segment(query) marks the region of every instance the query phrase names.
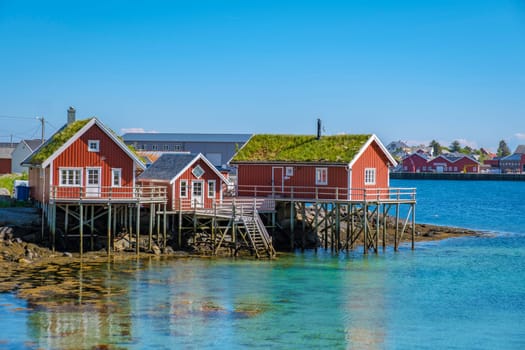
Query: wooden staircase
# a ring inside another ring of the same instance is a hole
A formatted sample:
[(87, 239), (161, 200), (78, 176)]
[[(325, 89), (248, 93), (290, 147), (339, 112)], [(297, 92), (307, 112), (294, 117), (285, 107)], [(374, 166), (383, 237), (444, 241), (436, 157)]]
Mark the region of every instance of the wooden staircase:
[(258, 258), (272, 258), (276, 256), (276, 252), (272, 244), (271, 238), (268, 233), (257, 211), (255, 210), (252, 215), (248, 216), (245, 215), (239, 216), (239, 220), (242, 224), (251, 247)]
[[(263, 211), (266, 201), (254, 199), (252, 200), (240, 200), (224, 201), (221, 205), (217, 205), (213, 211), (213, 216), (230, 217), (244, 242), (250, 250), (254, 252), (257, 258), (261, 259), (266, 258), (273, 258), (277, 255), (272, 243), (272, 239), (260, 217), (258, 210), (260, 206)], [(206, 211), (211, 215), (212, 211)]]

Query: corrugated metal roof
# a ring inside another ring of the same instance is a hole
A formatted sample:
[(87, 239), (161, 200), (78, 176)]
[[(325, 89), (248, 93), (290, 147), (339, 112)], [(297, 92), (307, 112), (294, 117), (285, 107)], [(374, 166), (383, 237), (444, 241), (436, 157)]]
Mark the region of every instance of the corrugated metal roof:
[(245, 143), (253, 134), (224, 134), (184, 133), (125, 133), (122, 137), (125, 142), (240, 142)]
[(516, 153), (515, 153), (508, 156), (504, 157), (499, 160), (503, 161), (521, 161), (522, 154)]
[(140, 175), (139, 179), (145, 180), (143, 179), (167, 180), (167, 181), (171, 180), (189, 164), (197, 155), (193, 154), (177, 153), (165, 153)]

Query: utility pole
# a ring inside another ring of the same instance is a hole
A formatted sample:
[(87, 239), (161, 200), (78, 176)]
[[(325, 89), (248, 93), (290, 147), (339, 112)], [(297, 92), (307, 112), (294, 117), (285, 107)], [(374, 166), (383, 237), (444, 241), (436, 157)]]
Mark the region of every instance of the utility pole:
[(41, 122), (41, 142), (44, 143), (45, 139), (45, 121), (44, 117), (37, 117)]

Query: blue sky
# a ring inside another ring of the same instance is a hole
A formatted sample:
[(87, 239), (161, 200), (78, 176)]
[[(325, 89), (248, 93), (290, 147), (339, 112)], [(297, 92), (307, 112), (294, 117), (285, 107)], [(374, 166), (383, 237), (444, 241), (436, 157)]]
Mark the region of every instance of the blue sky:
[(434, 138), (446, 146), (455, 139), (475, 147), (496, 149), (499, 140), (505, 139), (512, 148), (525, 141), (525, 0), (328, 1), (249, 0), (227, 1), (188, 0), (184, 1), (30, 1), (0, 0), (0, 141), (40, 136), (38, 116), (44, 116), (48, 134), (65, 123), (67, 107), (75, 106), (78, 118), (96, 116), (117, 132), (139, 130), (163, 132), (286, 133), (315, 133), (316, 118), (322, 118), (326, 133), (375, 133), (386, 143), (394, 140), (427, 143)]

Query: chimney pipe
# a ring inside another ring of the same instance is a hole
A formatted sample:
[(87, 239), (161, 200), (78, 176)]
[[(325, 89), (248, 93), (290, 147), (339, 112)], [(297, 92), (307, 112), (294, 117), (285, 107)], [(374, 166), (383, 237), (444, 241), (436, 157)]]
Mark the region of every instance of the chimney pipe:
[(70, 106), (68, 110), (67, 111), (67, 123), (68, 125), (74, 122), (75, 122), (76, 119), (75, 114), (76, 114), (76, 110), (72, 107)]
[(317, 139), (318, 141), (321, 137), (321, 120), (319, 117), (317, 120)]

